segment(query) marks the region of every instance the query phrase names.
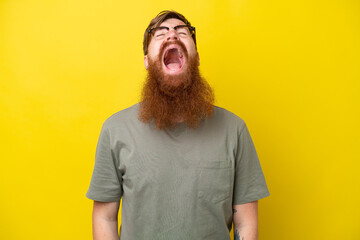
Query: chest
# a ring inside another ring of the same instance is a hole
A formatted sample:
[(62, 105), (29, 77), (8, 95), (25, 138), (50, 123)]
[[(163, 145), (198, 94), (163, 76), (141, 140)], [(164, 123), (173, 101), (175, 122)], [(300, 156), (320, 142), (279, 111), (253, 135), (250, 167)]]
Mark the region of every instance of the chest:
[(119, 160), (119, 165), (117, 167), (121, 173), (124, 198), (138, 198), (140, 197), (148, 199), (158, 197), (162, 199), (168, 196), (177, 196), (186, 200), (192, 199), (194, 196), (198, 199), (216, 203), (230, 197), (233, 184), (234, 175), (236, 140), (230, 135), (226, 133), (216, 132), (197, 132), (193, 131), (171, 132), (145, 132), (133, 133), (119, 141), (114, 153)]

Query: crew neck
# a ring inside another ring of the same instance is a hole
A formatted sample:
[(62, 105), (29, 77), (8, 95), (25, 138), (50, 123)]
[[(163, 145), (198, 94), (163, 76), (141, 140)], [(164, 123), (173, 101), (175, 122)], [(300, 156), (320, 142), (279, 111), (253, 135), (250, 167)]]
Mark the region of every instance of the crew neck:
[(188, 127), (185, 122), (178, 122), (180, 123), (176, 123), (173, 127), (165, 129), (166, 132), (176, 137), (177, 136), (178, 136), (187, 131)]

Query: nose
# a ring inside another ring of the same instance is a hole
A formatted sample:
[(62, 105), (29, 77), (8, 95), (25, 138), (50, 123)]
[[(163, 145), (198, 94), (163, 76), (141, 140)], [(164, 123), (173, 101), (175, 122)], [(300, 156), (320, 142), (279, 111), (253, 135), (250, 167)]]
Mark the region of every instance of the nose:
[(176, 29), (170, 29), (168, 33), (167, 38), (168, 42), (170, 40), (178, 40), (178, 36), (175, 30)]

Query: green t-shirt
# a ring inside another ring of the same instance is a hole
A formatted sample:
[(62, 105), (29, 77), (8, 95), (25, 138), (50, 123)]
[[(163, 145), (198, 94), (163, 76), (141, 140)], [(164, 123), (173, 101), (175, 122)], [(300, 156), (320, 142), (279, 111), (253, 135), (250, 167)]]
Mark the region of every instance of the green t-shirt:
[(220, 107), (214, 107), (214, 112), (211, 118), (203, 120), (197, 129), (187, 128), (185, 124), (181, 123), (171, 130), (157, 130), (153, 124), (146, 124), (137, 119), (139, 103), (114, 114), (105, 121), (102, 127), (96, 151), (95, 164), (90, 186), (86, 195), (89, 199), (105, 202), (119, 201), (122, 197), (122, 203), (120, 240), (230, 240), (229, 232), (232, 226), (232, 205), (250, 202), (266, 197), (270, 195), (266, 183), (254, 145), (244, 121), (232, 113)]

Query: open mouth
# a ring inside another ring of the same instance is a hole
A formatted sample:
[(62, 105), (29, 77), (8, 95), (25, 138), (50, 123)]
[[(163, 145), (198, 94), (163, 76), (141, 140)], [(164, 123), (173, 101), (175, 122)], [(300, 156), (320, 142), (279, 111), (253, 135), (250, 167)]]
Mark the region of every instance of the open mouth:
[(165, 67), (169, 70), (173, 72), (175, 72), (181, 70), (183, 66), (184, 62), (184, 55), (180, 47), (176, 46), (170, 46), (170, 47), (166, 49), (163, 58), (163, 62)]

